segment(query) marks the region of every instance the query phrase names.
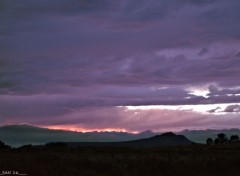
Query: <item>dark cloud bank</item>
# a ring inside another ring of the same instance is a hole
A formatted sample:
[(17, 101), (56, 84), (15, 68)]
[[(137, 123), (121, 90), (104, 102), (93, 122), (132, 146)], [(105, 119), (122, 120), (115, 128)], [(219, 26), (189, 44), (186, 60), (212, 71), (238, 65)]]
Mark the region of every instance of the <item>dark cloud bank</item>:
[[(108, 107), (134, 105), (172, 105), (195, 104), (239, 103), (240, 99), (240, 32), (239, 13), (240, 4), (238, 0), (225, 1), (221, 0), (185, 0), (181, 1), (175, 0), (126, 0), (120, 1), (100, 0), (45, 0), (41, 1), (29, 0), (20, 1), (14, 0), (1, 0), (0, 5), (0, 115), (3, 123), (16, 122), (16, 118), (25, 122), (40, 123), (63, 116), (67, 119), (67, 115), (77, 109), (104, 106)], [(207, 96), (196, 95), (192, 94), (189, 88), (197, 88), (203, 86), (210, 91)], [(227, 107), (224, 112), (234, 112), (239, 111), (239, 107)], [(80, 121), (85, 118), (81, 115), (75, 118)], [(31, 122), (30, 118), (36, 119)]]

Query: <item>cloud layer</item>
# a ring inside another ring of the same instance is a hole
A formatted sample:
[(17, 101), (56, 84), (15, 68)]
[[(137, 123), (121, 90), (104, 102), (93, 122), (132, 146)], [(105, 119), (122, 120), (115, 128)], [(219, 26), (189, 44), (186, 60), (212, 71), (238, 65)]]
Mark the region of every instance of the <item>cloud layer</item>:
[[(240, 35), (239, 10), (240, 4), (238, 0), (225, 1), (221, 0), (184, 0), (180, 2), (176, 0), (123, 0), (118, 2), (107, 0), (47, 0), (38, 1), (32, 0), (18, 1), (1, 0), (0, 5), (0, 114), (2, 123), (29, 122), (39, 124), (49, 120), (49, 125), (59, 117), (72, 118), (74, 109), (102, 108), (110, 107), (136, 105), (188, 105), (230, 103), (240, 103)], [(232, 113), (239, 112), (239, 107), (226, 107), (225, 112)], [(109, 117), (109, 127), (117, 127), (110, 119), (115, 117)], [(214, 114), (219, 109), (215, 108), (209, 111)], [(79, 115), (79, 124), (84, 115)], [(103, 119), (103, 117), (95, 117), (97, 121)], [(81, 122), (82, 126), (91, 127)], [(206, 92), (204, 95), (195, 92)], [(192, 126), (196, 122), (192, 118)], [(113, 110), (109, 110), (110, 115)]]

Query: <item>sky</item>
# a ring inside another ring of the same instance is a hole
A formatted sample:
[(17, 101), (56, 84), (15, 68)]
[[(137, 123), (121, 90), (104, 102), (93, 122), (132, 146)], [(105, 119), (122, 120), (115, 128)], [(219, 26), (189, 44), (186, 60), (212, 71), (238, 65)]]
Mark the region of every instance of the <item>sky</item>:
[(159, 131), (177, 131), (187, 129), (203, 129), (238, 128), (240, 124), (240, 24), (240, 0), (234, 0), (117, 0), (14, 0), (0, 0), (0, 125), (25, 123), (44, 127), (83, 131), (107, 130), (137, 132), (148, 130)]

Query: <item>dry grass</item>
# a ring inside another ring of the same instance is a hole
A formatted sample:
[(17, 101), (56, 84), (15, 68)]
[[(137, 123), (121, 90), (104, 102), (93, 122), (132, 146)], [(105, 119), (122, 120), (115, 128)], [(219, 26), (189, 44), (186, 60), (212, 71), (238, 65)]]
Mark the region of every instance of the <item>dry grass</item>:
[(34, 176), (95, 176), (182, 176), (240, 176), (240, 169), (239, 165), (240, 161), (240, 145), (227, 145), (225, 146), (203, 146), (156, 148), (143, 149), (123, 148), (90, 148), (68, 149), (37, 149), (15, 150), (0, 150), (0, 171), (9, 170), (14, 170)]

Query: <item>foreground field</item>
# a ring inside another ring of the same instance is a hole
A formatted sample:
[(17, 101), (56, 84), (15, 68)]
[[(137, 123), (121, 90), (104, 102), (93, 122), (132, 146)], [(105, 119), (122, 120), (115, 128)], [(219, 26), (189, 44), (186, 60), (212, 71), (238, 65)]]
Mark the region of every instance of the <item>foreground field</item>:
[(31, 176), (114, 176), (240, 176), (240, 169), (239, 165), (240, 161), (240, 145), (224, 145), (222, 146), (196, 146), (184, 147), (146, 148), (137, 149), (129, 148), (97, 148), (61, 149), (25, 149), (0, 150), (0, 172), (7, 175), (7, 171), (11, 171), (10, 175), (17, 171)]

